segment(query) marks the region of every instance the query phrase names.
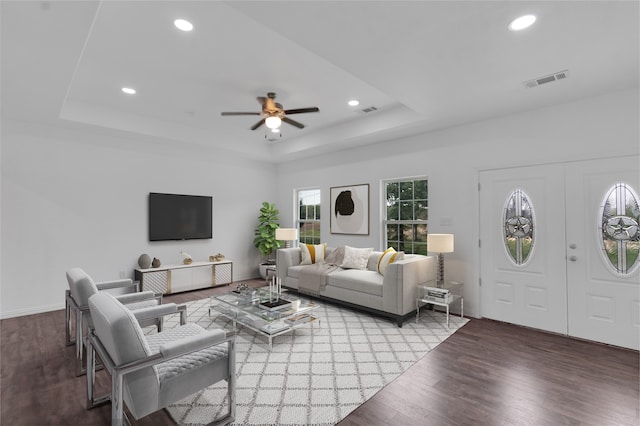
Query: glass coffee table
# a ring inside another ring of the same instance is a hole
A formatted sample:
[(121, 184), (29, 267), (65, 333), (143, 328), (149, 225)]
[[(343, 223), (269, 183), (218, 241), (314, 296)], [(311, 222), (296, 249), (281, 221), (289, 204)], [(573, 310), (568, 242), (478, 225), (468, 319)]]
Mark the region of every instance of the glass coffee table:
[(211, 296), (210, 300), (209, 315), (214, 311), (233, 321), (234, 331), (239, 326), (246, 327), (268, 338), (270, 349), (274, 337), (290, 332), (296, 329), (317, 322), (320, 327), (320, 319), (314, 314), (317, 307), (313, 302), (303, 301), (292, 295), (283, 293), (279, 296), (267, 287), (255, 289), (249, 293), (241, 293), (234, 291), (218, 295)]

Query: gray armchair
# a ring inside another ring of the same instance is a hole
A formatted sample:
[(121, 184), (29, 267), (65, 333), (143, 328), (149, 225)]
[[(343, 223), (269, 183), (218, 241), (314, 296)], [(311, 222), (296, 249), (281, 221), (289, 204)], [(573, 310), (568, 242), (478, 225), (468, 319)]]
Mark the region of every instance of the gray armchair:
[[(227, 413), (209, 424), (225, 424), (233, 422), (235, 415), (235, 354), (233, 333), (228, 334), (222, 329), (206, 330), (196, 324), (186, 324), (157, 333), (144, 334), (138, 322), (138, 315), (129, 310), (110, 294), (101, 292), (89, 298), (89, 307), (94, 326), (89, 332), (87, 349), (88, 363), (87, 379), (88, 387), (88, 408), (110, 401), (112, 405), (112, 425), (130, 424), (124, 412), (124, 403), (137, 420), (222, 380), (227, 380)], [(98, 398), (94, 394), (95, 364), (96, 352), (111, 376), (112, 384), (112, 394)]]
[[(96, 283), (92, 279), (86, 272), (79, 268), (73, 268), (66, 273), (69, 289), (65, 293), (65, 337), (67, 346), (75, 344), (76, 348), (76, 376), (82, 375), (87, 371), (83, 361), (84, 353), (84, 337), (86, 333), (86, 326), (91, 327), (91, 319), (89, 315), (88, 302), (89, 297), (101, 291), (121, 293), (116, 297), (131, 310), (146, 308), (161, 305), (163, 296), (149, 291), (143, 292), (138, 292), (138, 284), (129, 279), (125, 279)], [(143, 321), (142, 326), (156, 326), (160, 330), (162, 326), (161, 319), (155, 318)], [(72, 331), (72, 311), (75, 322), (75, 338), (71, 339)], [(186, 313), (182, 321), (186, 321)], [(178, 309), (173, 305), (176, 313)]]

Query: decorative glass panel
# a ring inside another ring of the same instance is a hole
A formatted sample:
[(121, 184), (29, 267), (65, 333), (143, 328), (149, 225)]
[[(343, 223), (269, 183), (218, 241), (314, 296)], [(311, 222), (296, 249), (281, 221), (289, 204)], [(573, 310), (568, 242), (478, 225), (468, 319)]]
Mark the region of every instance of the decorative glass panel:
[(529, 258), (533, 248), (535, 235), (534, 231), (535, 225), (534, 210), (529, 198), (523, 190), (519, 189), (515, 189), (507, 199), (505, 207), (503, 220), (504, 224), (504, 239), (506, 251), (512, 260), (518, 265), (523, 265)]
[(640, 220), (640, 211), (639, 198), (633, 189), (624, 183), (617, 183), (607, 193), (600, 208), (601, 223), (599, 227), (601, 246), (608, 264), (615, 272), (625, 275), (631, 273), (638, 265), (638, 255), (640, 247), (640, 233), (638, 227)]

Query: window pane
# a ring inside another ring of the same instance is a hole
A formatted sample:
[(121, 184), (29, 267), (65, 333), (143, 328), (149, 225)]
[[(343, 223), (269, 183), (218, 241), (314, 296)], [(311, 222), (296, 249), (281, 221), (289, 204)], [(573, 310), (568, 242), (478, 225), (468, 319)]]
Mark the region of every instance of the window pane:
[(401, 202), (400, 205), (400, 220), (413, 220), (414, 218), (413, 207), (413, 202)]
[(387, 219), (390, 220), (398, 220), (399, 218), (399, 203), (395, 202), (394, 202), (390, 204), (388, 202), (387, 207)]
[(387, 183), (386, 188), (387, 186), (386, 193), (386, 198), (388, 202), (393, 202), (399, 199), (399, 185), (396, 181), (392, 183)]
[(417, 199), (428, 199), (427, 182), (427, 180), (417, 180), (419, 181), (414, 181), (414, 198)]
[(418, 242), (425, 243), (426, 245), (427, 239), (427, 228), (426, 224), (415, 224), (417, 225), (413, 225), (414, 230), (413, 232), (415, 241)]
[(600, 208), (600, 223), (599, 227), (601, 246), (610, 267), (617, 273), (626, 275), (632, 273), (637, 266), (640, 244), (640, 233), (639, 229), (640, 219), (640, 200), (631, 186), (621, 182), (610, 188)]
[(427, 200), (416, 200), (415, 205), (415, 219), (420, 220), (426, 220), (428, 219), (428, 215)]
[(505, 205), (503, 221), (504, 225), (504, 239), (505, 247), (512, 261), (517, 265), (523, 265), (528, 259), (533, 247), (535, 226), (534, 211), (528, 196), (522, 189), (515, 189), (509, 196)]
[(414, 198), (413, 191), (413, 181), (409, 181), (405, 182), (400, 182), (400, 199), (403, 200), (410, 200)]

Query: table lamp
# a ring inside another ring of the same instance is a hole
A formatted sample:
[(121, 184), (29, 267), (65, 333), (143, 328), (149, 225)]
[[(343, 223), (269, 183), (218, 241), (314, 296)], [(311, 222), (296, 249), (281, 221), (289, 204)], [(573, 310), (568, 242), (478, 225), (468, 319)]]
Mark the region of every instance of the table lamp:
[(436, 283), (437, 287), (444, 287), (444, 264), (443, 253), (450, 253), (454, 251), (454, 234), (427, 234), (427, 247), (428, 251), (438, 253), (438, 260), (437, 279)]
[(297, 228), (277, 228), (275, 232), (275, 239), (281, 241), (285, 241), (285, 248), (291, 248), (291, 241), (297, 240)]

